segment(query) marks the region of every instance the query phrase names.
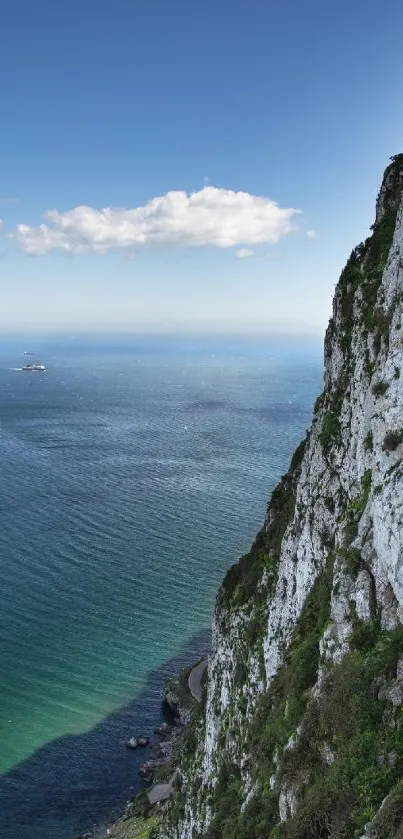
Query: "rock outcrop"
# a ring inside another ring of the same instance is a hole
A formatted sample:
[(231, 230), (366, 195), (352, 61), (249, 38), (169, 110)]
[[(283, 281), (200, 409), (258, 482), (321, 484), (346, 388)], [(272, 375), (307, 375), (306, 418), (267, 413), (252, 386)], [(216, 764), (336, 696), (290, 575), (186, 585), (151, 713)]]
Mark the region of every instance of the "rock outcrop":
[(325, 339), (325, 389), (316, 402), (311, 430), (292, 458), (290, 468), (274, 492), (263, 527), (249, 553), (228, 571), (219, 593), (213, 622), (213, 644), (208, 666), (207, 697), (193, 715), (179, 767), (182, 780), (166, 808), (159, 830), (159, 839), (327, 839), (366, 837), (373, 839), (394, 839), (403, 820), (403, 397), (403, 155), (397, 155), (387, 167), (378, 199), (372, 235), (353, 250), (336, 288), (332, 316)]

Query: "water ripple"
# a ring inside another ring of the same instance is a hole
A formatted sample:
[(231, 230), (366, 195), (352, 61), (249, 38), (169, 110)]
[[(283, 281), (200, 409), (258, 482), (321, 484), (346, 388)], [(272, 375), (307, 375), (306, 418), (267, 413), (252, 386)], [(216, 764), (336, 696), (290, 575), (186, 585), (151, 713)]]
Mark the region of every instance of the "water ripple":
[[(81, 736), (141, 693), (150, 671), (157, 669), (201, 629), (209, 625), (217, 588), (225, 569), (246, 551), (264, 516), (268, 494), (287, 467), (291, 452), (310, 422), (312, 404), (320, 386), (321, 359), (317, 349), (252, 344), (151, 342), (146, 340), (121, 349), (57, 344), (40, 349), (49, 367), (46, 377), (30, 377), (10, 368), (21, 366), (16, 349), (0, 344), (0, 555), (0, 668), (2, 683), (0, 694), (0, 772), (7, 773), (0, 795), (5, 795), (8, 820), (2, 827), (2, 839), (28, 839), (15, 808), (30, 814), (29, 839), (67, 839), (74, 823), (101, 811), (105, 801), (120, 801), (119, 785), (111, 774), (100, 784), (96, 761), (89, 759), (89, 775), (80, 776), (71, 747), (54, 748), (69, 769), (59, 776), (54, 770), (52, 743), (66, 735)], [(143, 726), (151, 713), (159, 715), (160, 685), (153, 682), (148, 698), (135, 707)], [(107, 736), (101, 733), (98, 748), (107, 750)], [(46, 789), (60, 805), (49, 804)], [(40, 755), (48, 755), (48, 772)], [(197, 643), (187, 654), (197, 654)], [(118, 724), (124, 727), (125, 713)]]

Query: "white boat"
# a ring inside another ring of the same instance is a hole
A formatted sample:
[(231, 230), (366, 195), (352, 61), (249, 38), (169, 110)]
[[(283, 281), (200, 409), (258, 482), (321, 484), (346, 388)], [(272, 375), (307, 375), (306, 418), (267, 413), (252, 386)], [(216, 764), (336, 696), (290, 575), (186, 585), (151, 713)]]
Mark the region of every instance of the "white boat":
[(27, 363), (22, 369), (23, 371), (36, 372), (44, 372), (46, 369), (45, 365), (41, 363)]

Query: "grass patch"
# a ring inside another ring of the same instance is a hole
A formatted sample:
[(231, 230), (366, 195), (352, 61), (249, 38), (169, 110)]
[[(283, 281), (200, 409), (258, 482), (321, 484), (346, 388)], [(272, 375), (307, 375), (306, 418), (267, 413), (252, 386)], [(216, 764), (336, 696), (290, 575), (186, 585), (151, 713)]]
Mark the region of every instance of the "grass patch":
[(325, 454), (328, 454), (332, 446), (340, 443), (341, 437), (341, 429), (339, 417), (331, 411), (329, 411), (324, 415), (322, 426), (319, 437), (322, 448)]
[(135, 817), (126, 819), (122, 819), (117, 822), (111, 830), (109, 835), (111, 839), (153, 839), (157, 834), (157, 828), (159, 821), (156, 816), (151, 816), (147, 818), (142, 818), (137, 816)]

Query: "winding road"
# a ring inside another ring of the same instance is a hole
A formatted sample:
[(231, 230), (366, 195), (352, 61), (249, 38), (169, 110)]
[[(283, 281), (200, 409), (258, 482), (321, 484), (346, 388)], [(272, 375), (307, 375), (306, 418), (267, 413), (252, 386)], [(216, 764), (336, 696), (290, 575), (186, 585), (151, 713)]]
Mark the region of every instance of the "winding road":
[[(196, 665), (191, 671), (188, 678), (188, 686), (191, 693), (196, 701), (201, 702), (202, 696), (202, 690), (201, 681), (207, 667), (208, 660), (206, 657)], [(153, 806), (161, 801), (167, 800), (170, 796), (172, 792), (176, 774), (176, 770), (168, 782), (154, 785), (147, 793), (149, 803)]]
[(188, 679), (188, 683), (189, 689), (193, 697), (199, 702), (201, 701), (202, 697), (202, 692), (201, 681), (208, 664), (208, 660), (209, 659), (205, 658), (191, 670)]

